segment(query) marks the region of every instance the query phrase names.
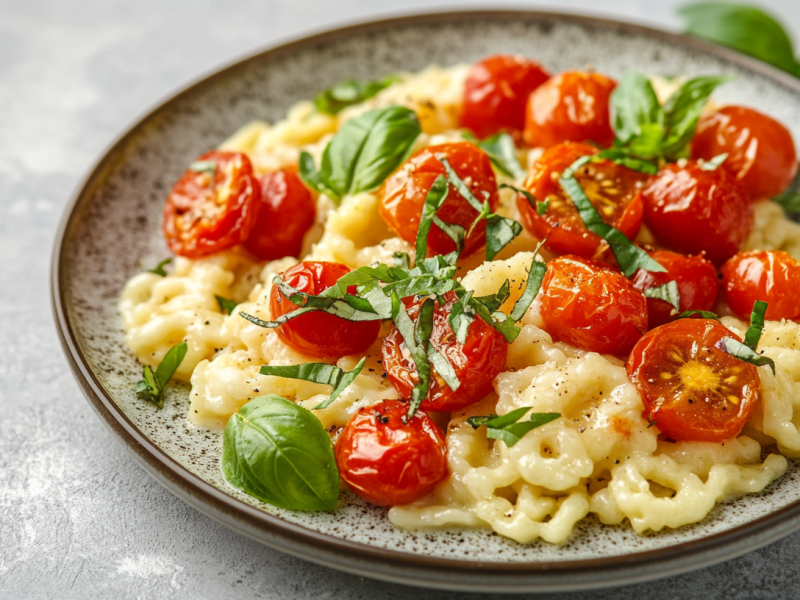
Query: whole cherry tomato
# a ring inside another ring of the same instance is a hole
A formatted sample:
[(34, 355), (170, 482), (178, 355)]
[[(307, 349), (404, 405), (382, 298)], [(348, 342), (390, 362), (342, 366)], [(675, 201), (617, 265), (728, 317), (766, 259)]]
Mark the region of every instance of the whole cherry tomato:
[[(632, 276), (633, 285), (642, 291), (662, 286), (672, 281), (676, 282), (680, 298), (679, 311), (699, 310), (710, 311), (714, 306), (718, 293), (718, 282), (716, 269), (712, 263), (701, 256), (688, 256), (664, 250), (656, 250), (649, 253), (651, 257), (664, 267), (668, 271), (655, 273), (640, 269)], [(655, 298), (647, 298), (648, 316), (648, 329), (652, 329), (673, 320), (677, 313), (671, 304), (663, 300)]]
[[(496, 208), (498, 200), (496, 179), (488, 156), (474, 144), (465, 141), (431, 146), (423, 149), (410, 159), (385, 181), (379, 192), (381, 216), (390, 228), (401, 238), (411, 244), (415, 243), (423, 207), (427, 196), (436, 178), (440, 175), (446, 176), (445, 168), (437, 157), (442, 156), (446, 158), (455, 172), (480, 203), (488, 200), (492, 211)], [(479, 214), (453, 186), (449, 184), (449, 194), (436, 215), (444, 222), (456, 224), (468, 229)], [(434, 223), (430, 231), (428, 239), (428, 255), (446, 254), (456, 249), (455, 243)], [(465, 241), (463, 255), (471, 254), (485, 245), (485, 221), (482, 221)]]
[(709, 160), (723, 153), (729, 154), (722, 165), (731, 170), (747, 190), (752, 200), (766, 199), (777, 195), (786, 189), (795, 177), (798, 167), (795, 146), (790, 132), (778, 121), (753, 109), (740, 106), (728, 106), (701, 117), (692, 144), (692, 157)]
[(196, 159), (197, 170), (188, 169), (172, 188), (164, 208), (162, 229), (169, 247), (175, 254), (190, 258), (198, 258), (227, 249), (245, 240), (254, 226), (261, 189), (253, 173), (251, 162), (245, 154), (236, 152), (212, 151)]
[[(339, 357), (366, 351), (376, 339), (380, 329), (380, 321), (349, 321), (340, 317), (319, 311), (312, 311), (294, 318), (279, 327), (276, 331), (281, 340), (299, 352), (310, 356), (327, 357)], [(343, 276), (352, 270), (346, 266), (338, 263), (305, 261), (293, 266), (280, 276), (284, 282), (301, 292), (313, 295), (317, 295), (332, 286)], [(270, 307), (272, 318), (276, 319), (301, 307), (288, 300), (273, 284), (270, 296)], [(355, 286), (351, 286), (347, 292), (355, 294)]]
[(378, 404), (361, 408), (347, 424), (337, 442), (335, 454), (340, 476), (356, 494), (375, 504), (382, 506), (400, 505), (415, 501), (429, 494), (448, 473), (445, 441), (441, 432), (424, 411), (417, 411), (407, 423), (404, 418), (410, 409), (407, 403), (395, 400), (388, 400)]
[(299, 257), (304, 235), (313, 224), (316, 210), (315, 203), (310, 193), (293, 170), (283, 169), (268, 173), (261, 177), (261, 200), (258, 206), (256, 222), (244, 243), (245, 247), (260, 260), (274, 260), (288, 256)]
[(524, 140), (529, 146), (548, 148), (557, 144), (569, 141), (580, 142), (592, 141), (604, 147), (610, 146), (615, 138), (610, 122), (609, 109), (609, 97), (616, 85), (615, 81), (600, 74), (575, 71), (567, 71), (551, 78), (539, 87), (530, 95), (527, 106), (525, 119)]
[(723, 284), (727, 301), (731, 309), (742, 319), (749, 320), (755, 301), (760, 300), (768, 303), (766, 318), (771, 320), (790, 319), (800, 319), (800, 263), (784, 251), (770, 250), (739, 252), (722, 266)]
[(727, 169), (704, 170), (694, 161), (687, 161), (685, 165), (678, 163), (669, 164), (660, 169), (657, 175), (651, 177), (641, 193), (644, 203), (644, 220), (659, 242), (670, 249), (686, 254), (703, 254), (716, 265), (720, 265), (739, 250), (753, 227), (753, 209), (746, 191)]
[(647, 329), (647, 302), (641, 291), (635, 288), (632, 282), (613, 267), (605, 263), (576, 256), (562, 256), (550, 262), (539, 293), (540, 315), (544, 322), (546, 331), (557, 341), (565, 342), (584, 350), (621, 356), (627, 354)]
[(725, 337), (741, 340), (718, 321), (705, 319), (681, 319), (652, 330), (637, 343), (627, 362), (627, 374), (640, 392), (645, 408), (643, 415), (656, 425), (663, 434), (676, 441), (696, 441), (719, 442), (736, 437), (752, 415), (760, 400), (760, 380), (756, 367), (734, 357), (718, 347), (720, 340)]
[[(547, 149), (528, 173), (524, 186), (540, 203), (548, 202), (546, 210), (541, 216), (524, 195), (518, 194), (517, 203), (523, 224), (538, 239), (546, 239), (545, 248), (556, 254), (575, 254), (586, 257), (594, 257), (607, 246), (601, 238), (587, 229), (572, 200), (563, 189), (558, 179), (566, 168), (582, 156), (597, 154), (597, 150), (589, 145), (578, 143), (565, 143)], [(607, 160), (585, 164), (574, 175), (603, 219), (630, 238), (635, 237), (641, 225), (643, 209), (639, 193), (647, 176)]]
[(538, 63), (517, 55), (493, 55), (473, 64), (466, 78), (461, 122), (462, 126), (471, 129), (480, 139), (502, 130), (520, 134), (524, 126), (526, 104), (530, 93), (551, 77)]
[[(443, 306), (436, 305), (433, 316), (433, 329), (429, 342), (452, 366), (460, 383), (458, 390), (452, 391), (433, 367), (428, 397), (422, 402), (422, 409), (436, 411), (450, 411), (459, 409), (479, 401), (492, 392), (492, 382), (497, 375), (504, 370), (509, 345), (502, 335), (480, 318), (475, 318), (469, 326), (465, 343), (461, 344), (457, 341), (448, 321), (451, 308), (457, 299), (454, 293), (449, 293)], [(383, 365), (393, 386), (403, 398), (410, 399), (412, 390), (419, 382), (416, 366), (409, 354), (402, 336), (394, 326), (382, 344)], [(422, 301), (413, 302), (410, 297), (404, 301), (411, 319), (416, 322)]]

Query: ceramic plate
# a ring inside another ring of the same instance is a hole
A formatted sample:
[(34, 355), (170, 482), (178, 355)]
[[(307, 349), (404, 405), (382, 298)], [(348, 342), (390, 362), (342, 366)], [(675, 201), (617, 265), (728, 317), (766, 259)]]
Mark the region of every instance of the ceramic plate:
[(629, 68), (661, 75), (737, 74), (738, 80), (715, 93), (718, 101), (758, 106), (789, 126), (796, 138), (800, 135), (800, 82), (736, 53), (682, 37), (627, 24), (569, 15), (521, 11), (493, 11), (420, 15), (353, 26), (302, 39), (260, 53), (224, 69), (181, 92), (152, 111), (122, 136), (96, 165), (67, 209), (55, 246), (53, 266), (53, 302), (62, 341), (74, 373), (93, 407), (140, 463), (168, 489), (205, 514), (250, 537), (306, 559), (362, 575), (418, 585), (474, 591), (537, 591), (574, 589), (633, 582), (678, 573), (734, 557), (784, 536), (800, 527), (800, 470), (795, 466), (767, 491), (718, 506), (701, 524), (641, 537), (626, 526), (604, 526), (589, 517), (580, 523), (566, 545), (520, 544), (483, 530), (463, 530), (410, 532), (393, 529), (383, 510), (346, 495), (335, 513), (294, 513), (267, 506), (224, 485), (218, 470), (221, 434), (194, 429), (187, 424), (188, 388), (171, 388), (162, 412), (135, 398), (131, 384), (140, 377), (141, 367), (126, 349), (115, 302), (128, 277), (168, 255), (160, 230), (161, 209), (167, 192), (189, 162), (253, 119), (277, 121), (293, 103), (346, 78), (371, 79), (399, 70), (416, 71), (433, 62), (442, 65), (473, 61), (492, 53), (519, 53), (537, 58), (553, 72), (590, 65), (616, 78)]

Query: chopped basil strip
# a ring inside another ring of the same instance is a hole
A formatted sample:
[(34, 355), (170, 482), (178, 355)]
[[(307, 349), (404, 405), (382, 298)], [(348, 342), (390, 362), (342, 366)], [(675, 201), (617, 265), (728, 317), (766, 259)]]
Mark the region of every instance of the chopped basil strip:
[(355, 194), (376, 188), (406, 159), (414, 142), (421, 132), (420, 123), (414, 111), (401, 106), (392, 106), (382, 109), (374, 109), (344, 123), (324, 150), (320, 168), (316, 168), (313, 158), (306, 152), (300, 153), (299, 168), (301, 176), (308, 185), (338, 202), (346, 194)]
[(394, 252), (393, 257), (394, 267), (401, 269), (406, 270), (410, 268), (410, 258), (408, 253), (402, 252)]
[(221, 472), (229, 484), (262, 501), (284, 509), (303, 511), (325, 511), (335, 509), (339, 494), (339, 475), (330, 438), (318, 418), (306, 409), (274, 394), (252, 399), (229, 419), (223, 437)]
[(299, 365), (277, 366), (262, 366), (259, 374), (307, 381), (313, 383), (329, 385), (334, 388), (329, 399), (316, 406), (314, 410), (323, 409), (330, 405), (341, 393), (344, 389), (350, 385), (363, 368), (366, 358), (362, 358), (352, 371), (346, 372), (340, 368), (326, 363), (308, 363)]
[(676, 319), (689, 318), (699, 315), (702, 318), (706, 319), (710, 319), (719, 321), (720, 317), (715, 313), (709, 311), (699, 310), (688, 310), (690, 311), (685, 311), (677, 315)]
[(458, 301), (452, 305), (448, 321), (458, 343), (465, 345), (469, 327), (476, 315), (474, 308), (470, 304), (473, 295), (473, 291), (468, 291), (460, 296)]
[(430, 363), (436, 370), (438, 374), (445, 382), (452, 391), (456, 391), (461, 384), (454, 369), (446, 357), (435, 349), (432, 344), (428, 344), (427, 353)]
[(768, 305), (766, 302), (758, 300), (754, 304), (751, 314), (750, 322), (750, 326), (747, 331), (744, 340), (745, 344), (755, 351), (757, 347), (762, 334), (765, 323), (765, 315)]
[(539, 292), (543, 280), (547, 271), (547, 265), (543, 262), (537, 260), (536, 256), (543, 243), (542, 241), (534, 251), (534, 256), (523, 293), (515, 304), (509, 316), (510, 319), (515, 322), (523, 318), (528, 309)]
[(667, 302), (673, 306), (677, 312), (680, 308), (680, 296), (678, 287), (676, 281), (672, 281), (657, 287), (646, 289), (643, 293), (645, 297), (659, 299)]
[(144, 366), (143, 373), (143, 379), (136, 383), (135, 390), (139, 398), (153, 404), (158, 408), (163, 408), (163, 392), (166, 385), (180, 365), (186, 354), (188, 347), (185, 341), (169, 349), (155, 371), (148, 365)]
[[(395, 325), (402, 337), (416, 367), (419, 382), (412, 390), (411, 399), (407, 419), (412, 418), (424, 399), (428, 397), (431, 374), (431, 368), (426, 349), (427, 342), (433, 327), (433, 300), (426, 300), (420, 308), (416, 326), (409, 316), (402, 302), (397, 303), (396, 313), (394, 317)], [(426, 305), (429, 301), (431, 309), (427, 310)]]
[(507, 176), (517, 180), (524, 178), (526, 173), (520, 164), (513, 139), (509, 134), (501, 133), (492, 136), (475, 144), (485, 152), (494, 166)]
[(536, 208), (537, 214), (541, 216), (545, 214), (548, 209), (551, 201), (547, 199), (543, 202), (537, 202), (535, 206)]
[(229, 300), (219, 295), (215, 295), (215, 298), (218, 304), (221, 311), (222, 312), (230, 315), (239, 303), (233, 300)]
[(148, 270), (148, 272), (158, 275), (162, 277), (166, 277), (167, 273), (163, 267), (171, 263), (173, 259), (171, 257), (165, 259), (161, 261), (152, 269)]
[(484, 201), (482, 208), (480, 212), (470, 227), (466, 236), (470, 236), (476, 227), (480, 222), (488, 217), (491, 213), (491, 209), (488, 201)]
[(199, 173), (207, 172), (213, 177), (216, 172), (216, 161), (210, 160), (205, 161), (196, 161), (191, 163), (189, 168), (193, 171)]
[(334, 115), (348, 107), (362, 102), (373, 97), (380, 91), (401, 80), (399, 76), (391, 75), (380, 80), (370, 81), (345, 80), (332, 87), (318, 93), (313, 100), (318, 112)]
[(723, 153), (712, 158), (711, 160), (703, 162), (700, 168), (706, 171), (713, 171), (717, 169), (721, 165), (722, 165), (727, 158), (729, 153)]
[(719, 348), (736, 358), (755, 366), (763, 366), (768, 365), (775, 374), (775, 365), (773, 360), (768, 357), (758, 354), (747, 345), (733, 338), (725, 337), (720, 340), (717, 345)]
[(436, 211), (442, 206), (447, 197), (449, 191), (449, 187), (446, 177), (441, 176), (437, 176), (428, 192), (425, 200), (420, 218), (415, 247), (417, 257), (424, 258), (427, 253), (429, 232), (433, 224), (433, 219), (436, 215)]
[(643, 250), (637, 247), (621, 232), (605, 222), (589, 200), (584, 191), (574, 176), (574, 172), (590, 161), (590, 156), (584, 156), (576, 161), (567, 169), (563, 173), (559, 181), (563, 188), (573, 201), (577, 210), (587, 229), (607, 241), (618, 262), (620, 267), (626, 276), (631, 277), (639, 268), (652, 272), (666, 272), (666, 269), (653, 259)]
[(441, 154), (436, 156), (436, 157), (441, 163), (444, 166), (448, 181), (470, 205), (470, 206), (480, 213), (482, 209), (483, 205), (472, 193), (467, 185), (460, 178), (455, 172), (444, 154)]
[(497, 311), (510, 296), (510, 283), (507, 278), (496, 294), (474, 298), (492, 312)]
[(491, 439), (497, 439), (505, 442), (508, 447), (512, 447), (527, 433), (560, 417), (561, 413), (533, 413), (528, 421), (519, 421), (533, 407), (522, 407), (505, 415), (499, 416), (495, 414), (484, 416), (475, 416), (467, 418), (467, 423), (476, 429), (484, 425), (487, 429), (487, 437)]

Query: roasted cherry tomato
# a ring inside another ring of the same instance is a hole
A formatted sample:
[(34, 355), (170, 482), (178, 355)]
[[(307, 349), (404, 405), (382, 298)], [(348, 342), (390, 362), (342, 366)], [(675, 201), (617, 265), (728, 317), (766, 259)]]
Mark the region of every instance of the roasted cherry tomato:
[[(524, 186), (539, 202), (549, 202), (546, 211), (541, 216), (524, 195), (518, 195), (517, 204), (524, 226), (538, 239), (546, 239), (545, 248), (556, 254), (575, 254), (586, 257), (594, 257), (606, 246), (601, 238), (587, 229), (571, 199), (562, 188), (558, 180), (563, 171), (582, 156), (593, 155), (599, 151), (589, 145), (577, 143), (564, 143), (546, 150), (528, 173)], [(635, 237), (641, 225), (643, 209), (639, 193), (647, 176), (605, 160), (586, 164), (575, 173), (576, 178), (603, 219), (630, 238)]]
[[(712, 263), (701, 256), (688, 256), (664, 250), (657, 250), (649, 253), (651, 257), (664, 267), (668, 271), (655, 273), (639, 269), (632, 277), (633, 285), (643, 291), (667, 284), (671, 281), (676, 281), (680, 297), (680, 312), (695, 310), (710, 311), (714, 306), (718, 292), (718, 282), (716, 269)], [(671, 303), (655, 298), (647, 298), (648, 316), (648, 329), (652, 329), (673, 320), (677, 313)]]
[(288, 256), (299, 257), (304, 235), (313, 224), (315, 216), (316, 208), (313, 198), (294, 171), (285, 169), (268, 173), (261, 177), (261, 200), (258, 205), (256, 222), (243, 245), (260, 260), (274, 260)]
[(635, 288), (632, 282), (613, 267), (605, 263), (576, 256), (562, 256), (550, 262), (538, 297), (540, 304), (540, 315), (544, 322), (546, 331), (557, 341), (565, 342), (584, 350), (621, 356), (626, 355), (647, 329), (647, 304), (642, 292)]
[(361, 408), (346, 425), (337, 442), (335, 452), (339, 474), (355, 493), (374, 504), (385, 506), (405, 504), (419, 499), (429, 494), (448, 473), (445, 441), (442, 433), (424, 411), (419, 411), (406, 423), (404, 419), (410, 409), (407, 403), (395, 400), (389, 400), (378, 404)]
[[(455, 172), (467, 185), (474, 196), (481, 202), (488, 200), (493, 211), (498, 203), (496, 179), (488, 156), (471, 142), (456, 142), (427, 147), (411, 158), (386, 180), (379, 192), (381, 216), (387, 224), (399, 237), (413, 245), (415, 241), (425, 200), (437, 176), (446, 174), (444, 167), (437, 157), (441, 155), (447, 159)], [(451, 184), (448, 195), (437, 215), (442, 221), (459, 225), (468, 230), (479, 214)], [(428, 237), (428, 255), (446, 254), (456, 249), (455, 243), (434, 223)], [(465, 241), (463, 255), (468, 255), (485, 245), (485, 221), (482, 221)]]
[[(279, 327), (276, 331), (281, 340), (299, 352), (310, 356), (329, 357), (338, 357), (366, 351), (376, 339), (380, 329), (380, 321), (349, 321), (337, 316), (319, 311), (313, 311), (292, 319)], [(296, 264), (281, 275), (283, 281), (299, 291), (315, 295), (319, 294), (336, 283), (338, 279), (352, 270), (345, 265), (327, 262), (307, 262)], [(279, 291), (277, 286), (273, 286), (270, 296), (270, 307), (273, 320), (300, 307), (292, 302)], [(347, 292), (355, 294), (355, 286), (351, 286)]]
[(800, 263), (784, 251), (770, 250), (739, 252), (722, 266), (723, 283), (727, 301), (731, 309), (742, 319), (749, 320), (755, 301), (760, 300), (768, 303), (766, 318), (771, 320), (790, 319), (800, 319)]
[(704, 170), (694, 161), (688, 161), (684, 166), (677, 163), (665, 165), (655, 176), (651, 177), (641, 193), (644, 203), (644, 217), (646, 223), (659, 242), (670, 249), (686, 254), (705, 254), (715, 265), (720, 265), (738, 251), (753, 227), (753, 211), (747, 192), (727, 169)]
[(236, 152), (212, 151), (198, 158), (196, 163), (198, 170), (188, 169), (172, 188), (163, 211), (163, 231), (169, 247), (175, 254), (190, 258), (197, 258), (227, 249), (245, 240), (254, 226), (261, 189), (253, 173), (251, 162), (245, 154)]
[(796, 151), (791, 134), (781, 123), (770, 117), (752, 109), (740, 106), (728, 106), (701, 117), (692, 144), (692, 156), (708, 160), (724, 153), (729, 154), (722, 165), (731, 170), (747, 190), (752, 200), (766, 199), (777, 195), (786, 189), (795, 177), (798, 168)]
[[(452, 391), (433, 367), (429, 395), (422, 403), (423, 410), (450, 411), (459, 409), (479, 401), (492, 392), (492, 381), (504, 369), (509, 345), (504, 337), (480, 318), (475, 318), (469, 326), (465, 344), (459, 344), (448, 322), (451, 307), (457, 299), (453, 293), (449, 293), (444, 307), (437, 304), (434, 311), (433, 326), (430, 342), (437, 351), (447, 359), (453, 368), (460, 383), (458, 390)], [(403, 398), (410, 399), (413, 387), (419, 382), (416, 366), (408, 352), (402, 336), (394, 326), (382, 344), (383, 365), (393, 386)], [(422, 302), (412, 302), (411, 298), (404, 300), (411, 319), (416, 322)]]
[(616, 85), (615, 81), (600, 74), (574, 71), (567, 71), (551, 78), (535, 90), (529, 97), (525, 117), (524, 141), (530, 146), (548, 148), (557, 144), (569, 141), (580, 142), (592, 141), (604, 147), (611, 146), (615, 136), (610, 124), (609, 107), (609, 97)]
[(472, 65), (466, 79), (461, 124), (465, 127), (471, 129), (480, 139), (502, 130), (520, 134), (524, 126), (525, 108), (529, 95), (551, 76), (536, 62), (517, 55), (495, 55), (486, 58)]
[(676, 441), (697, 441), (720, 442), (737, 436), (760, 402), (760, 380), (756, 367), (734, 357), (717, 345), (724, 336), (742, 341), (718, 321), (705, 319), (682, 319), (651, 330), (637, 343), (627, 362), (627, 374), (640, 392), (645, 407), (644, 416), (656, 425), (663, 434)]

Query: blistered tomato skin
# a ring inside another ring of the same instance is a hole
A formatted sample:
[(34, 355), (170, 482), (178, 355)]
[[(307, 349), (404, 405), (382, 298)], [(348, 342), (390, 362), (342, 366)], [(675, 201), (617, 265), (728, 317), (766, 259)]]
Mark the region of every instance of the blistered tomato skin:
[(704, 170), (693, 160), (665, 165), (656, 175), (650, 178), (641, 193), (644, 206), (644, 220), (661, 245), (680, 253), (697, 255), (702, 253), (718, 267), (739, 250), (753, 227), (753, 209), (747, 192), (727, 169)]
[(575, 71), (566, 71), (551, 78), (535, 90), (529, 97), (525, 115), (524, 141), (530, 146), (548, 148), (567, 141), (580, 142), (592, 141), (604, 147), (610, 147), (615, 137), (610, 121), (609, 108), (610, 94), (616, 86), (615, 81), (600, 74)]
[[(440, 175), (446, 176), (445, 168), (437, 157), (441, 155), (447, 159), (454, 171), (481, 203), (488, 199), (492, 211), (498, 206), (497, 183), (488, 156), (474, 144), (465, 141), (431, 146), (424, 149), (411, 158), (384, 182), (378, 193), (380, 200), (380, 213), (385, 222), (400, 238), (413, 245), (415, 241), (425, 200), (436, 178)], [(448, 196), (436, 215), (444, 222), (457, 224), (468, 230), (479, 213), (450, 184)], [(428, 239), (428, 255), (446, 254), (456, 249), (455, 243), (434, 223), (430, 231)], [(485, 221), (482, 221), (465, 241), (463, 256), (469, 255), (485, 245)]]
[(760, 378), (756, 367), (734, 357), (718, 347), (720, 340), (725, 337), (741, 340), (718, 321), (705, 319), (681, 319), (652, 330), (637, 343), (627, 362), (626, 369), (629, 377), (639, 390), (645, 406), (644, 416), (669, 438), (676, 441), (720, 442), (737, 436), (760, 402)]
[(495, 55), (486, 58), (472, 65), (466, 79), (461, 120), (461, 125), (473, 131), (477, 137), (484, 138), (501, 131), (507, 131), (519, 136), (524, 126), (525, 109), (529, 95), (551, 76), (537, 62), (517, 55)]
[[(279, 338), (298, 352), (314, 357), (338, 357), (365, 352), (376, 339), (380, 329), (380, 321), (353, 322), (319, 311), (302, 314), (278, 327), (276, 331)], [(350, 271), (348, 267), (339, 263), (305, 261), (294, 266), (281, 275), (283, 281), (299, 291), (314, 295), (319, 294), (335, 284), (337, 280)], [(273, 320), (300, 307), (289, 300), (273, 285), (270, 295), (270, 309)], [(355, 293), (354, 285), (347, 292)]]
[(173, 187), (164, 206), (162, 229), (171, 251), (177, 255), (189, 258), (200, 258), (229, 248), (244, 241), (250, 233), (255, 223), (261, 189), (253, 173), (251, 162), (245, 154), (236, 152), (212, 151), (198, 158), (196, 162), (210, 162), (216, 165), (213, 170), (197, 172), (189, 168)]
[(738, 253), (723, 265), (722, 270), (724, 288), (728, 304), (735, 314), (745, 320), (749, 320), (755, 301), (760, 300), (767, 302), (766, 319), (773, 320), (787, 319), (794, 320), (800, 319), (800, 263), (785, 251), (769, 250), (758, 250)]
[(692, 144), (692, 157), (709, 160), (723, 153), (729, 154), (722, 165), (731, 171), (747, 190), (752, 200), (767, 199), (778, 195), (788, 187), (797, 173), (797, 155), (792, 136), (786, 127), (771, 117), (752, 109), (740, 106), (728, 106), (701, 117)]
[(613, 267), (605, 263), (576, 256), (563, 256), (550, 262), (537, 299), (540, 304), (540, 315), (544, 322), (546, 331), (557, 341), (565, 342), (584, 350), (620, 356), (626, 355), (647, 329), (647, 303), (642, 293), (633, 286), (632, 282)]
[[(456, 391), (451, 390), (433, 367), (428, 397), (422, 403), (422, 409), (436, 411), (448, 411), (457, 410), (479, 401), (493, 391), (492, 382), (497, 375), (504, 370), (508, 351), (508, 343), (502, 335), (479, 318), (475, 318), (469, 327), (465, 344), (458, 343), (448, 321), (451, 307), (456, 300), (455, 294), (450, 293), (444, 306), (437, 305), (434, 311), (433, 329), (430, 341), (434, 348), (448, 360), (460, 381), (460, 385)], [(419, 381), (415, 364), (409, 355), (400, 332), (394, 326), (382, 344), (383, 365), (393, 386), (403, 398), (410, 399), (413, 388)], [(408, 300), (403, 301), (407, 306), (409, 316), (416, 323), (421, 303)]]
[[(655, 273), (639, 269), (631, 278), (635, 287), (643, 291), (661, 286), (672, 281), (676, 282), (680, 297), (679, 311), (699, 310), (710, 311), (716, 302), (719, 287), (716, 269), (712, 263), (701, 256), (688, 256), (664, 250), (656, 250), (649, 253), (651, 257), (664, 267), (668, 271)], [(673, 320), (677, 313), (671, 304), (663, 300), (655, 298), (647, 298), (648, 314), (648, 329), (652, 329)]]
[(408, 403), (395, 400), (389, 400), (378, 404), (361, 408), (344, 428), (336, 444), (335, 454), (340, 476), (356, 494), (376, 505), (389, 506), (405, 504), (419, 499), (432, 492), (437, 483), (447, 476), (446, 444), (442, 433), (424, 411), (418, 411), (407, 423), (403, 420), (409, 409)]
[(251, 252), (258, 260), (274, 260), (288, 256), (299, 257), (304, 235), (314, 223), (316, 206), (310, 193), (293, 170), (283, 169), (265, 174), (260, 178), (261, 188), (261, 199), (257, 206), (257, 217), (253, 227), (244, 243), (245, 248)]
[[(546, 212), (541, 216), (524, 195), (518, 195), (517, 204), (523, 225), (537, 238), (545, 241), (545, 247), (554, 254), (575, 254), (589, 258), (597, 257), (607, 246), (601, 238), (587, 229), (571, 199), (563, 189), (558, 180), (564, 170), (581, 157), (598, 153), (597, 148), (581, 143), (564, 143), (546, 150), (528, 173), (524, 186), (539, 202), (549, 202)], [(575, 173), (576, 178), (603, 219), (631, 239), (635, 237), (642, 223), (643, 213), (642, 202), (639, 193), (646, 180), (646, 176), (609, 161), (605, 160), (595, 163), (588, 163)]]

